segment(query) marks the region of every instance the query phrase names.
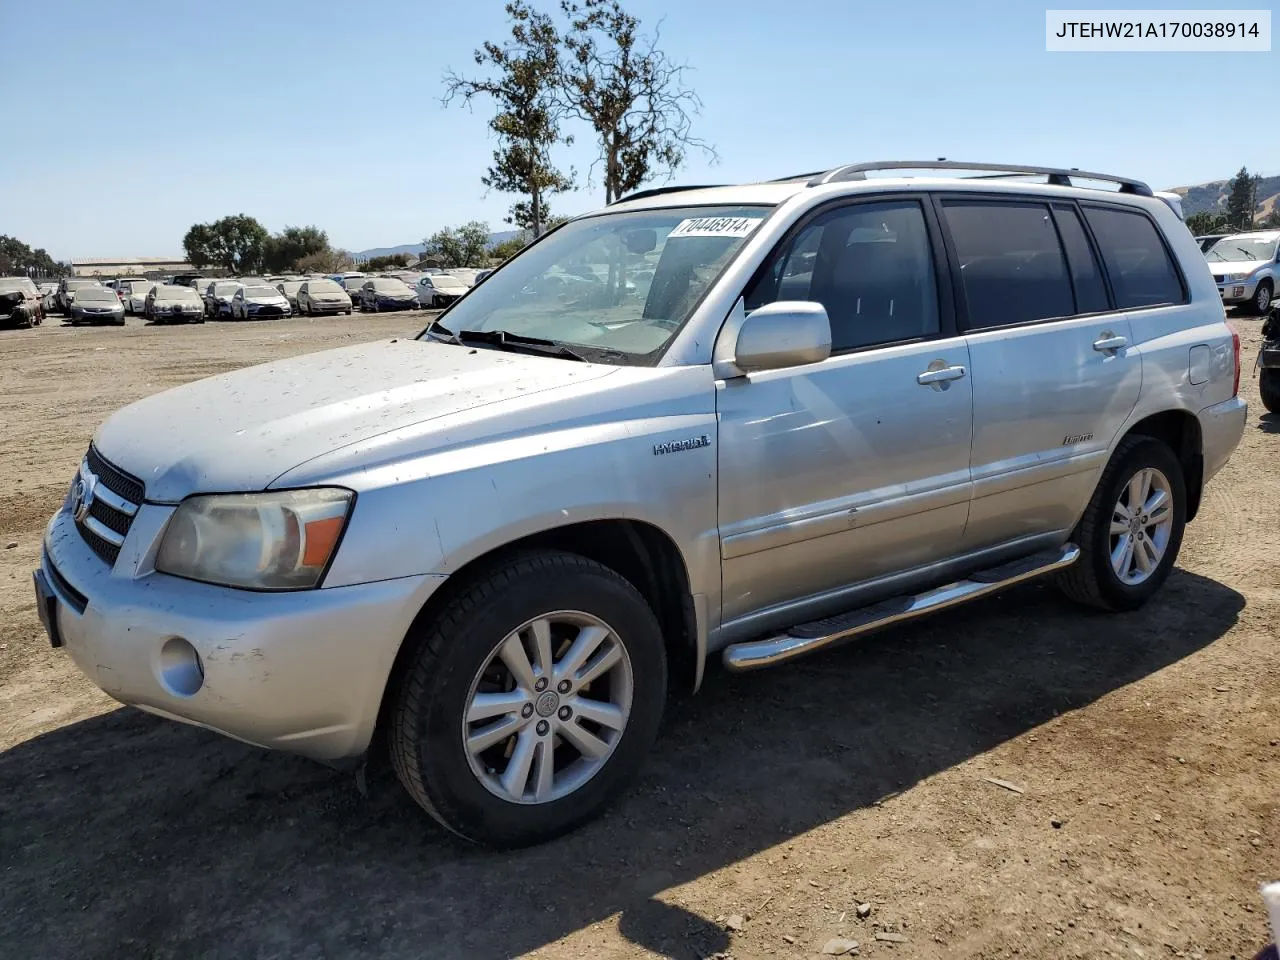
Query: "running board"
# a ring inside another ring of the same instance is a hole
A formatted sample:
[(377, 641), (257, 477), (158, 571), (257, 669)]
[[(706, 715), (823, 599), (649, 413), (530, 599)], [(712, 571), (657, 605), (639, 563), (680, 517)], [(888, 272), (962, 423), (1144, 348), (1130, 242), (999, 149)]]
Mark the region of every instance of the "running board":
[(738, 672), (770, 666), (882, 628), (985, 596), (1019, 583), (1065, 568), (1077, 560), (1081, 551), (1072, 543), (970, 574), (967, 578), (912, 596), (901, 596), (824, 619), (795, 626), (778, 635), (729, 645), (723, 652), (723, 661), (727, 669)]

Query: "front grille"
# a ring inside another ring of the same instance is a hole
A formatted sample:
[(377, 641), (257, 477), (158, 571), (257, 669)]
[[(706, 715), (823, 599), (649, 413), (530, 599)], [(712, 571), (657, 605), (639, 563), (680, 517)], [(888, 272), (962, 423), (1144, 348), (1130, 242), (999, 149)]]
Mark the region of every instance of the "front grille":
[(90, 469), (106, 487), (125, 500), (135, 504), (141, 503), (146, 495), (142, 481), (119, 469), (104, 459), (92, 444), (85, 457)]
[[(76, 526), (81, 536), (92, 550), (108, 564), (113, 565), (118, 557), (120, 545), (112, 539), (122, 541), (129, 531), (137, 508), (144, 499), (145, 491), (141, 481), (111, 464), (91, 444), (81, 469), (82, 476), (86, 471), (96, 479), (96, 490), (109, 492), (126, 503), (119, 505), (133, 509), (119, 509), (100, 496), (96, 496), (90, 501), (85, 516), (76, 518)], [(73, 511), (78, 507), (73, 493), (70, 504)], [(99, 523), (102, 529), (94, 529)]]

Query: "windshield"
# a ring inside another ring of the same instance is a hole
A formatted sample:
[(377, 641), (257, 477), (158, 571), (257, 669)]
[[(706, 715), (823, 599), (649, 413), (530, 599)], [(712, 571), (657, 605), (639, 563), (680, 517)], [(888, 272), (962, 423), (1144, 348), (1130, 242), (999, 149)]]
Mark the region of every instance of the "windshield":
[(445, 274), (439, 274), (427, 278), (430, 285), (437, 289), (464, 291), (468, 289), (465, 283), (453, 276)]
[(40, 292), (31, 280), (27, 278), (0, 278), (0, 293), (21, 292), (38, 295)]
[(91, 287), (96, 287), (101, 285), (96, 281), (90, 280), (71, 280), (69, 279), (65, 281), (65, 289), (69, 291), (75, 290), (79, 290)]
[[(543, 339), (574, 348), (591, 360), (593, 350), (604, 352), (600, 359), (626, 355), (636, 362), (646, 361), (662, 350), (770, 210), (766, 206), (669, 208), (601, 215), (571, 222), (524, 251), (458, 302), (442, 319), (447, 332), (498, 331)], [(447, 279), (433, 276), (433, 282), (443, 287)]]
[(89, 288), (81, 290), (77, 297), (77, 303), (103, 302), (118, 303), (118, 298), (114, 291), (104, 288)]
[(281, 294), (277, 289), (266, 286), (246, 286), (244, 290), (244, 298), (263, 297), (279, 297)]
[(185, 286), (175, 285), (156, 287), (155, 300), (171, 301), (196, 302), (200, 299), (198, 293), (193, 289)]
[(240, 285), (238, 282), (223, 282), (213, 284), (213, 296), (226, 296), (233, 295)]
[(336, 294), (345, 292), (336, 282), (329, 280), (322, 281), (310, 281), (307, 285), (307, 290), (309, 294)]
[(373, 288), (376, 292), (387, 293), (407, 294), (410, 292), (407, 287), (402, 281), (395, 279), (382, 278), (373, 281)]
[(1266, 239), (1254, 237), (1236, 236), (1223, 238), (1213, 245), (1206, 253), (1206, 259), (1212, 262), (1235, 262), (1269, 260), (1273, 258), (1277, 249), (1277, 238)]
[(302, 285), (302, 281), (286, 281), (281, 284), (283, 291), (286, 295), (291, 295), (296, 296)]

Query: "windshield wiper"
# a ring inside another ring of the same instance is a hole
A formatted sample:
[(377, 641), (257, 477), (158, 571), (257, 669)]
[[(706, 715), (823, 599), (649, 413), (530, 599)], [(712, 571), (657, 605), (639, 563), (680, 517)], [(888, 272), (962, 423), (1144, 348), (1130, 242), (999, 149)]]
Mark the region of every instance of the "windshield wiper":
[(462, 345), (458, 336), (438, 322), (438, 320), (433, 320), (426, 330), (425, 333), (429, 336), (440, 339), (446, 342), (457, 345)]
[(473, 342), (491, 345), (502, 349), (554, 356), (584, 362), (588, 362), (585, 356), (556, 341), (513, 333), (505, 330), (482, 331), (474, 330), (462, 330), (454, 335), (456, 342), (462, 343)]

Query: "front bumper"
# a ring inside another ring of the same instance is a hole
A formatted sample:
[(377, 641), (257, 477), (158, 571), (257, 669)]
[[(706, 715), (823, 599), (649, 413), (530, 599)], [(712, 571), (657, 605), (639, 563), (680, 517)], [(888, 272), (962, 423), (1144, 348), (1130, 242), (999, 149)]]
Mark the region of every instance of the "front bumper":
[[(41, 569), (59, 599), (55, 615), (61, 641), (81, 671), (113, 698), (155, 714), (207, 728), (253, 744), (329, 761), (358, 757), (368, 748), (394, 658), (417, 612), (444, 577), (422, 575), (344, 587), (284, 593), (255, 593), (193, 582), (155, 572), (150, 560), (173, 507), (143, 504), (115, 564), (111, 568), (87, 547), (65, 507), (54, 516), (46, 531)], [(199, 655), (199, 672), (174, 673), (175, 655), (188, 648)]]
[(1258, 277), (1251, 277), (1237, 281), (1221, 281), (1217, 282), (1221, 300), (1224, 304), (1231, 305), (1250, 302), (1258, 284)]
[(1204, 408), (1197, 414), (1201, 430), (1203, 457), (1203, 482), (1207, 483), (1226, 463), (1238, 445), (1242, 437), (1247, 417), (1247, 402), (1237, 395), (1229, 400)]

